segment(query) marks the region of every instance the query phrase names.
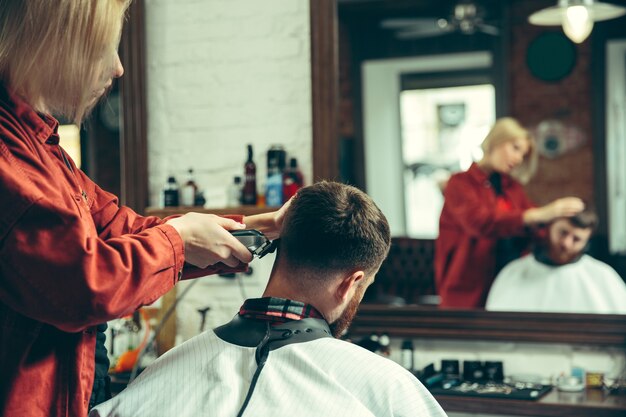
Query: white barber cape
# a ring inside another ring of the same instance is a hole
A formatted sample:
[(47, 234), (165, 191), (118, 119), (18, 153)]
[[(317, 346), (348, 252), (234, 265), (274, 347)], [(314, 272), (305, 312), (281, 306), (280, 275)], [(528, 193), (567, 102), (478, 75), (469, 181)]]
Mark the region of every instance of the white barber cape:
[[(257, 382), (249, 403), (243, 415), (253, 417), (271, 417), (290, 416), (305, 417), (394, 416), (445, 417), (445, 413), (433, 397), (414, 376), (396, 363), (350, 343), (327, 337), (307, 342), (291, 344), (271, 351)], [(89, 417), (108, 416), (123, 417), (140, 416), (195, 417), (200, 416), (235, 417), (243, 404), (256, 369), (255, 348), (243, 347), (223, 341), (212, 331), (207, 331), (166, 353), (145, 370), (137, 379), (118, 395), (93, 409)]]
[(588, 255), (584, 255), (578, 260), (572, 263), (559, 266), (552, 266), (537, 261), (534, 255), (529, 254), (506, 265), (495, 280), (487, 297), (486, 310), (543, 312), (626, 314), (626, 285), (614, 269)]

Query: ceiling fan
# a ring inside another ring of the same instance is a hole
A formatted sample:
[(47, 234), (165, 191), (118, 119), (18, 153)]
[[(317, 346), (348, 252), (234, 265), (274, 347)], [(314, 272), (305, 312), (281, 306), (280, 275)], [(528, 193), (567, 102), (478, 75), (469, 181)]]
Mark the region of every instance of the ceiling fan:
[(479, 32), (495, 36), (499, 34), (498, 27), (485, 23), (483, 19), (485, 14), (484, 8), (472, 1), (466, 1), (464, 0), (457, 3), (448, 17), (428, 18), (394, 18), (386, 19), (381, 22), (381, 27), (384, 29), (396, 30), (395, 35), (397, 39), (417, 39), (438, 36), (453, 33), (458, 33), (469, 35)]

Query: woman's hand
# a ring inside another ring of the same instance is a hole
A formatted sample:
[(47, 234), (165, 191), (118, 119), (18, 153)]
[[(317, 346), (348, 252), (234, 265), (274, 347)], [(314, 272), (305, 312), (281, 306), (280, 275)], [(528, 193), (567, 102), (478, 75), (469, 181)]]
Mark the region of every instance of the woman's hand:
[(244, 217), (244, 222), (247, 229), (255, 229), (261, 232), (270, 240), (274, 240), (280, 238), (284, 218), (294, 196), (284, 204), (279, 210), (272, 212), (249, 216)]
[(536, 208), (529, 209), (523, 213), (524, 223), (529, 224), (548, 223), (558, 218), (567, 217), (571, 217), (584, 210), (585, 206), (583, 201), (576, 197), (564, 197), (556, 200), (544, 206)]
[(210, 214), (188, 213), (180, 217), (172, 219), (166, 222), (177, 230), (185, 245), (185, 258), (186, 262), (202, 269), (214, 264), (221, 262), (231, 267), (237, 267), (241, 262), (248, 263), (252, 260), (252, 255), (246, 247), (230, 234), (229, 230), (240, 230), (246, 227), (234, 220)]

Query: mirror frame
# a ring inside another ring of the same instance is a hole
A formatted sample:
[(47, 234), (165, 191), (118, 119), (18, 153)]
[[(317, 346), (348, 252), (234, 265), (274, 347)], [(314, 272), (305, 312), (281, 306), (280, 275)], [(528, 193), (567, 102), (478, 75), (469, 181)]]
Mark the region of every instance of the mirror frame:
[(559, 343), (585, 345), (626, 346), (626, 316), (619, 315), (545, 313), (494, 312), (481, 310), (441, 310), (417, 306), (395, 307), (372, 304), (362, 304), (350, 328), (350, 334), (366, 335), (383, 331), (391, 336), (407, 338), (424, 338), (466, 340), (530, 342), (537, 343)]
[[(476, 340), (475, 339), (609, 345), (626, 345), (626, 315), (559, 314), (440, 310), (415, 307), (396, 308), (373, 305), (362, 305), (350, 331), (364, 333), (383, 330), (394, 336)], [(121, 78), (123, 127), (121, 131), (122, 167), (121, 203), (143, 213), (148, 204), (147, 136), (145, 42), (145, 8), (143, 0), (135, 0), (131, 4), (122, 39), (122, 59), (127, 73)], [(338, 178), (339, 170), (338, 114), (339, 93), (338, 24), (336, 0), (309, 0), (310, 10), (312, 105), (313, 176), (315, 180)]]
[[(370, 304), (362, 304), (350, 328), (350, 333), (361, 334), (385, 331), (393, 336), (439, 339), (484, 340), (526, 342), (557, 343), (611, 346), (626, 346), (626, 315), (502, 312), (479, 310), (441, 310), (419, 306), (393, 307)], [(325, 84), (313, 83), (313, 94), (323, 94), (318, 91), (329, 87), (325, 100), (338, 100), (339, 85), (337, 0), (311, 0), (311, 50), (331, 51), (335, 58), (331, 65), (321, 65), (313, 52), (311, 64), (313, 71), (324, 71)], [(327, 123), (331, 123), (339, 101), (327, 103), (313, 100), (314, 127), (317, 123), (316, 116), (321, 118)], [(326, 126), (327, 137), (318, 138), (326, 148), (338, 149), (339, 130), (337, 119), (332, 127)], [(339, 173), (338, 161), (320, 160), (319, 154), (314, 154), (314, 163), (324, 172)], [(324, 163), (335, 165), (323, 168)], [(320, 42), (334, 42), (324, 46)], [(333, 20), (323, 22), (322, 17)]]
[(134, 0), (130, 5), (127, 14), (127, 21), (123, 29), (120, 48), (121, 60), (125, 69), (125, 75), (120, 78), (121, 104), (120, 154), (121, 182), (120, 204), (127, 206), (140, 213), (144, 213), (145, 209), (149, 204), (148, 188), (147, 137), (146, 86), (145, 47), (145, 11), (144, 0)]

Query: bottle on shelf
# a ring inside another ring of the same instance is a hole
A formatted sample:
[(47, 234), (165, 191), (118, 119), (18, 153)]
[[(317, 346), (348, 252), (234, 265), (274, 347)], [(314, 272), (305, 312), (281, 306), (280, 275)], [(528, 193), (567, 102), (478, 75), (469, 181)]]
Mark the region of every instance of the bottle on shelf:
[(288, 201), (299, 189), (303, 187), (303, 176), (301, 172), (298, 167), (297, 160), (296, 158), (291, 158), (288, 166), (283, 173), (282, 180), (282, 196), (283, 202)]
[(265, 196), (266, 198), (266, 183), (265, 179), (261, 178), (260, 178), (257, 197), (257, 201), (256, 206), (259, 207), (266, 207)]
[(195, 199), (198, 188), (193, 176), (193, 169), (189, 167), (188, 171), (187, 180), (181, 188), (180, 197), (180, 202), (182, 206), (195, 206)]
[(202, 190), (198, 190), (196, 193), (194, 201), (194, 206), (200, 207), (204, 207), (206, 204), (206, 199)]
[(232, 183), (229, 186), (227, 192), (227, 207), (235, 207), (241, 204), (242, 195), (241, 178), (240, 176), (235, 176)]
[(169, 176), (162, 193), (162, 201), (164, 207), (175, 207), (179, 206), (179, 188), (176, 180), (174, 176)]
[(272, 159), (270, 162), (267, 179), (266, 188), (265, 203), (267, 207), (276, 207), (281, 206), (283, 201), (282, 196), (282, 175), (279, 168), (278, 164), (278, 160)]
[(279, 144), (275, 144), (270, 147), (267, 153), (267, 168), (269, 172), (272, 161), (277, 165), (278, 169), (281, 173), (285, 170), (286, 166), (286, 152), (283, 146)]
[(248, 156), (247, 160), (244, 165), (244, 169), (245, 177), (244, 183), (242, 191), (242, 205), (256, 205), (257, 201), (256, 172), (256, 165), (253, 159), (253, 149), (251, 144), (248, 144), (247, 147), (248, 152)]

